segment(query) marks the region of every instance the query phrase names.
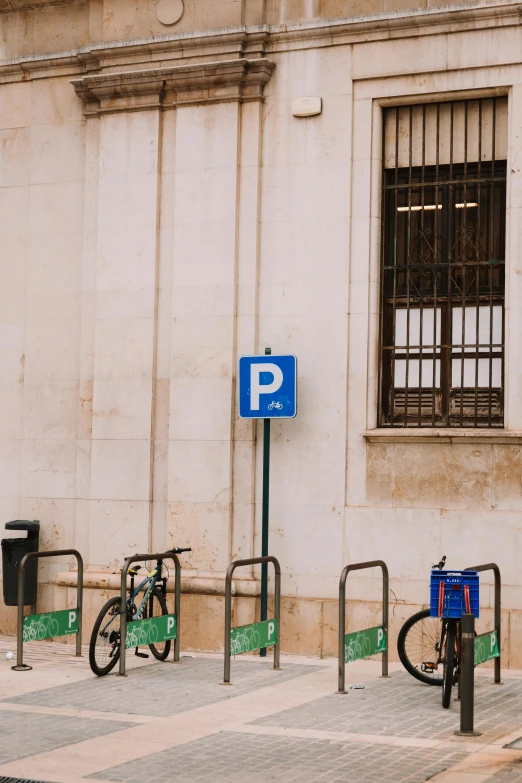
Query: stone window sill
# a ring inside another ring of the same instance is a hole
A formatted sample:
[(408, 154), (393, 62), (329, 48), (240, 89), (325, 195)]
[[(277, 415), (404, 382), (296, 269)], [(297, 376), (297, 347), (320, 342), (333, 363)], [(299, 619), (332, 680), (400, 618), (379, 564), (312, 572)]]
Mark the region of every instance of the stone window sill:
[(505, 444), (518, 445), (522, 444), (522, 431), (511, 431), (499, 429), (486, 430), (482, 429), (452, 429), (447, 428), (433, 429), (419, 429), (384, 428), (362, 431), (362, 435), (369, 443), (448, 443), (457, 444), (472, 443)]

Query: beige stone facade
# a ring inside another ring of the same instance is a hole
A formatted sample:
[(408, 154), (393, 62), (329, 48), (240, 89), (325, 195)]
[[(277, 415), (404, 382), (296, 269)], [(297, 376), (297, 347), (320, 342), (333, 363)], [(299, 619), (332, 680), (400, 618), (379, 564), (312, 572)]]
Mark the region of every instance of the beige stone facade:
[[(390, 568), (392, 630), (428, 597), (429, 567), (444, 553), (455, 569), (496, 560), (503, 574), (503, 638), (506, 664), (522, 666), (522, 588), (518, 556), (522, 535), (522, 222), (522, 19), (519, 1), (474, 1), (454, 5), (416, 0), (58, 0), (0, 0), (0, 507), (0, 520), (39, 518), (44, 548), (77, 547), (86, 560), (86, 631), (110, 591), (117, 588), (122, 557), (175, 545), (194, 548), (183, 560), (182, 646), (218, 650), (222, 642), (224, 573), (230, 560), (260, 554), (261, 428), (237, 417), (237, 357), (265, 350), (297, 355), (299, 364), (298, 418), (272, 424), (271, 550), (283, 567), (283, 651), (329, 655), (336, 651), (338, 579), (344, 564), (383, 557)], [(505, 350), (505, 416), (503, 429), (377, 429), (383, 106), (493, 96), (507, 100), (505, 147), (507, 162)], [(364, 627), (379, 617), (379, 578), (373, 572), (348, 579), (350, 628)], [(50, 560), (40, 566), (40, 603), (45, 610), (73, 602), (75, 575), (67, 563)], [(236, 580), (236, 619), (253, 619), (259, 575), (246, 573)], [(322, 114), (306, 118), (292, 116), (292, 101), (304, 95), (322, 98)], [(492, 591), (484, 579), (481, 622), (486, 627), (492, 615)], [(14, 610), (0, 606), (0, 631), (14, 629)]]

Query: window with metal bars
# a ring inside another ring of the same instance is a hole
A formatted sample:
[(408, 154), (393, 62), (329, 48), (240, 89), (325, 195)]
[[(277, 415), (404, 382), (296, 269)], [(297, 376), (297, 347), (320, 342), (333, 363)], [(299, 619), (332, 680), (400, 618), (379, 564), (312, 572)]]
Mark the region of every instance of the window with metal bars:
[(503, 427), (505, 241), (507, 132), (507, 98), (491, 98), (388, 108), (384, 109), (382, 234), (379, 426), (414, 427)]

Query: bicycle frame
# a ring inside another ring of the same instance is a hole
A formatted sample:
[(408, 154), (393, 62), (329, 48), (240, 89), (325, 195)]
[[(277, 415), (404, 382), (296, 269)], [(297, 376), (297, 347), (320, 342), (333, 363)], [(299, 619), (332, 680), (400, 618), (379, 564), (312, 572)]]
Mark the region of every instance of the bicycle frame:
[(150, 584), (135, 615), (131, 620), (137, 620), (141, 619), (143, 609), (153, 590), (157, 583), (162, 581), (163, 561), (158, 560), (156, 564), (156, 571), (151, 577), (150, 573), (135, 590), (133, 585), (135, 576), (131, 574), (131, 592), (126, 602), (127, 604), (131, 606), (136, 598), (145, 586), (145, 585)]
[[(445, 647), (445, 638), (447, 631), (448, 619), (441, 618), (441, 629), (438, 653), (438, 657), (436, 662), (437, 666), (443, 665), (444, 661), (443, 655)], [(457, 619), (456, 649), (458, 662), (460, 658), (460, 635), (459, 631), (460, 627), (460, 623)], [(428, 673), (425, 669), (421, 669), (424, 673)]]

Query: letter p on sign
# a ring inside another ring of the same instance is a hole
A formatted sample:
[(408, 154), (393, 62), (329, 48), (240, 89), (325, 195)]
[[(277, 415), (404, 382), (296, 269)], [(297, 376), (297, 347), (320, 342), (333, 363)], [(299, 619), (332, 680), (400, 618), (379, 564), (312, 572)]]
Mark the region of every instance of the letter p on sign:
[(72, 611), (69, 611), (68, 620), (68, 625), (69, 629), (73, 626), (77, 618), (77, 614), (76, 610)]
[(172, 634), (173, 630), (175, 626), (175, 616), (170, 615), (172, 616), (168, 616), (167, 621), (167, 636), (173, 635)]
[(269, 621), (268, 624), (268, 641), (272, 641), (273, 640), (273, 636), (275, 632), (275, 624), (273, 621)]
[[(281, 388), (283, 381), (283, 374), (279, 366), (273, 363), (260, 363), (258, 364), (252, 364), (250, 368), (251, 376), (250, 380), (251, 402), (251, 409), (255, 411), (260, 409), (260, 394), (273, 394)], [(272, 382), (262, 384), (260, 378), (263, 373), (272, 374)]]
[(380, 650), (383, 645), (384, 639), (384, 629), (382, 628), (378, 628), (377, 641), (377, 645)]

